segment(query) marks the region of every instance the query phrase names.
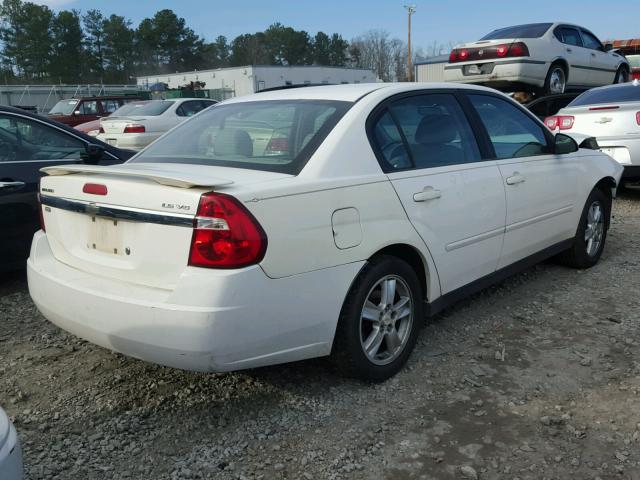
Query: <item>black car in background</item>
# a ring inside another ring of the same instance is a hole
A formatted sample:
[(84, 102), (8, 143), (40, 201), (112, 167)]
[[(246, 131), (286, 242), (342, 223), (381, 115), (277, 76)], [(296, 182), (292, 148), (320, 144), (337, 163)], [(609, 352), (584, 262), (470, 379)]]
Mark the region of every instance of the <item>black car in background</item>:
[(567, 93), (543, 96), (538, 98), (537, 97), (524, 105), (528, 109), (542, 121), (546, 118), (555, 115), (560, 109), (564, 108), (583, 92), (575, 92), (573, 93)]
[(39, 228), (39, 216), (37, 194), (39, 180), (42, 175), (40, 169), (47, 166), (83, 163), (106, 165), (121, 163), (132, 156), (134, 152), (115, 148), (63, 124), (20, 109), (9, 107), (0, 107), (0, 272), (22, 268), (28, 255), (33, 235)]

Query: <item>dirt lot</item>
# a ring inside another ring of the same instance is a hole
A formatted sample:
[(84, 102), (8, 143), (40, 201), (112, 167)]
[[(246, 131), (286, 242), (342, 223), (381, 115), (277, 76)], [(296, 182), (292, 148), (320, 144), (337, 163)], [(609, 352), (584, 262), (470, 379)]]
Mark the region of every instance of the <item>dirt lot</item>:
[(407, 368), (393, 379), (376, 387), (340, 378), (321, 360), (232, 374), (210, 375), (189, 373), (151, 365), (103, 350), (64, 333), (44, 320), (31, 303), (23, 275), (12, 276), (0, 281), (0, 402), (13, 418), (23, 440), (28, 479), (406, 479), (478, 478), (483, 479), (640, 479), (640, 339), (637, 334), (640, 315), (640, 192), (625, 192), (615, 204), (613, 225), (601, 264), (588, 271), (575, 271), (548, 263), (527, 271), (458, 305), (428, 323)]

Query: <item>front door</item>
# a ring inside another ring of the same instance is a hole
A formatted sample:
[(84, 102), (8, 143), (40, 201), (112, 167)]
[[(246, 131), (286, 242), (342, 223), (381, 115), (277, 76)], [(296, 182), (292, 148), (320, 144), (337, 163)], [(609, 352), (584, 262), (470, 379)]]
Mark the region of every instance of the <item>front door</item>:
[(382, 166), (392, 183), (410, 220), (426, 245), (436, 265), (442, 293), (447, 293), (495, 271), (502, 245), (506, 207), (501, 175), (495, 162), (483, 160), (468, 120), (455, 95), (450, 93), (413, 94), (392, 101), (380, 112), (374, 128), (374, 136)]
[(70, 135), (45, 124), (17, 115), (0, 113), (0, 271), (19, 266), (27, 258), (33, 235), (39, 228), (39, 217), (37, 197), (38, 183), (41, 176), (40, 167), (79, 162), (81, 153), (85, 151), (85, 142)]
[(523, 259), (575, 235), (575, 208), (583, 208), (577, 204), (577, 180), (579, 176), (579, 159), (551, 154), (550, 136), (545, 133), (545, 128), (529, 114), (507, 100), (491, 95), (469, 93), (468, 97), (485, 127), (493, 147), (506, 192), (507, 210), (504, 244), (499, 264), (501, 268)]

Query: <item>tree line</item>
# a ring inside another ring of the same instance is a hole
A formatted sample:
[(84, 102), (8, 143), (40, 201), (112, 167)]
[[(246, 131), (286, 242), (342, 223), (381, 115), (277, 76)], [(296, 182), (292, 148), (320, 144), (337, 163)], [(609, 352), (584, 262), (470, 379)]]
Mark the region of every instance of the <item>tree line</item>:
[(114, 14), (106, 16), (96, 9), (81, 12), (77, 10), (62, 10), (56, 13), (47, 6), (19, 0), (2, 0), (0, 7), (0, 83), (10, 84), (25, 83), (37, 84), (132, 83), (135, 77), (140, 75), (199, 70), (255, 64), (272, 65), (316, 65), (365, 68), (371, 69), (384, 81), (406, 81), (407, 48), (404, 41), (393, 38), (384, 30), (371, 30), (347, 42), (339, 33), (328, 34), (322, 31), (313, 35), (276, 22), (261, 32), (242, 34), (229, 41), (223, 34), (209, 42), (189, 28), (184, 18), (179, 18), (170, 8), (157, 11), (152, 17), (143, 19), (137, 26), (123, 16)]

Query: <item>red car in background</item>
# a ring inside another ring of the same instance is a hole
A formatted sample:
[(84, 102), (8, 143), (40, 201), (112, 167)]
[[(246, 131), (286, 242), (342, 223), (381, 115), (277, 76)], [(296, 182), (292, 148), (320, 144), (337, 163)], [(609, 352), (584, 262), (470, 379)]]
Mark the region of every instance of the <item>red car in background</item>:
[(139, 100), (139, 97), (131, 96), (104, 96), (100, 97), (88, 97), (60, 100), (48, 113), (49, 118), (70, 126), (75, 126), (84, 123), (96, 120), (109, 115), (126, 103)]

